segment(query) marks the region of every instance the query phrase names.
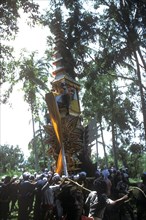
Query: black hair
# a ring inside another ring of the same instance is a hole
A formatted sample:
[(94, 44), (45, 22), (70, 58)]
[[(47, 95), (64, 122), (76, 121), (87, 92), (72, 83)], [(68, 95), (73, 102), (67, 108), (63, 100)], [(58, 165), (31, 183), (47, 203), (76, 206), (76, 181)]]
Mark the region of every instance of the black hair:
[(144, 172), (141, 176), (141, 180), (144, 181), (146, 181), (146, 172)]
[(94, 187), (95, 190), (100, 194), (104, 194), (105, 193), (106, 195), (107, 191), (107, 184), (105, 180), (101, 177), (100, 177), (96, 179), (95, 179), (93, 183)]

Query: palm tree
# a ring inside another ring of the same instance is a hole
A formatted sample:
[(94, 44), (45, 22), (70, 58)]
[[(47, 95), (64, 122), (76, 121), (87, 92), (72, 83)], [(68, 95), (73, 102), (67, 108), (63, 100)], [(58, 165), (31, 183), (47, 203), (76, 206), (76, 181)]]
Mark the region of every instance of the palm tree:
[(143, 0), (140, 1), (138, 0), (135, 1), (125, 0), (123, 5), (123, 1), (115, 1), (101, 0), (96, 2), (95, 7), (99, 7), (100, 5), (104, 5), (104, 12), (100, 15), (99, 15), (97, 31), (99, 35), (99, 40), (101, 55), (105, 63), (104, 68), (111, 69), (109, 68), (116, 69), (120, 66), (120, 67), (128, 67), (130, 74), (132, 69), (135, 74), (133, 81), (139, 90), (139, 94), (141, 101), (141, 111), (143, 115), (143, 121), (145, 133), (145, 140), (146, 138), (146, 102), (144, 94), (146, 89), (144, 85), (144, 73), (146, 70), (146, 63), (144, 58), (145, 54), (146, 44), (145, 38), (146, 20), (145, 14), (146, 12), (146, 5)]
[[(19, 72), (19, 76), (17, 80), (17, 82), (18, 82), (22, 81), (23, 83), (24, 99), (29, 105), (31, 110), (32, 119), (33, 137), (33, 150), (35, 157), (35, 169), (38, 170), (38, 154), (37, 147), (35, 141), (35, 133), (36, 135), (35, 123), (38, 119), (38, 114), (41, 104), (43, 100), (43, 95), (44, 93), (49, 91), (47, 84), (49, 75), (48, 72), (48, 67), (49, 67), (46, 63), (41, 60), (35, 60), (35, 52), (33, 52), (28, 58), (24, 57), (22, 57), (22, 61), (19, 61), (20, 70)], [(41, 97), (41, 102), (40, 100)]]

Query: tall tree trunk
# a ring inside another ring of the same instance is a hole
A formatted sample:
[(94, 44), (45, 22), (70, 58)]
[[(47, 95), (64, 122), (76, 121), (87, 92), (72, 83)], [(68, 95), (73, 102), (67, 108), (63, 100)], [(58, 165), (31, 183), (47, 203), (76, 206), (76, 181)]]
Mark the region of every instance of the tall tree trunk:
[(110, 90), (111, 106), (111, 119), (112, 135), (112, 145), (114, 160), (114, 164), (116, 169), (118, 169), (118, 165), (117, 154), (116, 137), (115, 126), (115, 121), (114, 108), (114, 104), (113, 93), (112, 84), (110, 81)]
[(33, 134), (33, 148), (34, 152), (35, 166), (35, 170), (38, 171), (38, 155), (36, 143), (35, 138), (35, 124), (33, 112), (33, 107), (31, 104), (31, 110), (32, 120)]
[(43, 140), (41, 127), (40, 122), (39, 120), (39, 125), (40, 137), (42, 149), (43, 158), (44, 164), (45, 167), (46, 165), (46, 159), (45, 150), (45, 146)]
[(100, 121), (100, 125), (101, 135), (102, 141), (104, 153), (105, 163), (107, 169), (108, 167), (108, 160), (106, 151), (104, 138), (102, 126)]
[(141, 108), (143, 116), (144, 127), (145, 137), (145, 142), (146, 140), (146, 101), (144, 95), (142, 83), (141, 79), (141, 75), (139, 63), (137, 55), (137, 54), (134, 50), (134, 56), (136, 60), (137, 70), (136, 72), (138, 80), (140, 94), (141, 100)]
[(145, 70), (146, 73), (146, 63), (141, 52), (140, 48), (138, 48), (138, 53), (140, 57), (143, 64), (143, 66)]
[[(115, 138), (116, 134), (115, 133), (115, 125), (113, 121), (112, 122), (112, 144), (113, 152), (114, 160), (115, 168), (118, 169), (118, 165), (117, 154), (117, 148)], [(112, 114), (113, 116), (113, 111)]]

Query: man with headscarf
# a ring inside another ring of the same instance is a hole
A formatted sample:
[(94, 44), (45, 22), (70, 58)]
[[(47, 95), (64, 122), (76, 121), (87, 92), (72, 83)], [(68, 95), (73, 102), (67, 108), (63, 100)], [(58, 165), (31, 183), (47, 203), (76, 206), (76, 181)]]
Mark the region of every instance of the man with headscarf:
[(6, 176), (4, 179), (4, 180), (1, 185), (0, 192), (0, 220), (7, 220), (9, 215), (9, 211), (10, 197), (11, 188), (10, 190), (11, 181), (11, 177), (10, 176)]
[(34, 197), (34, 193), (35, 185), (37, 183), (33, 183), (29, 180), (30, 174), (31, 173), (25, 172), (23, 174), (23, 178), (20, 183), (18, 189), (18, 220), (27, 220), (31, 219), (29, 217), (31, 210)]
[(101, 178), (98, 178), (94, 181), (94, 185), (95, 191), (90, 192), (85, 202), (85, 208), (88, 208), (89, 210), (89, 212), (88, 217), (89, 217), (94, 220), (102, 220), (104, 216), (105, 210), (108, 205), (112, 205), (121, 204), (126, 200), (128, 199), (128, 195), (125, 195), (121, 198), (116, 200), (112, 200), (108, 198), (108, 189), (106, 181), (102, 178), (104, 177), (99, 177)]

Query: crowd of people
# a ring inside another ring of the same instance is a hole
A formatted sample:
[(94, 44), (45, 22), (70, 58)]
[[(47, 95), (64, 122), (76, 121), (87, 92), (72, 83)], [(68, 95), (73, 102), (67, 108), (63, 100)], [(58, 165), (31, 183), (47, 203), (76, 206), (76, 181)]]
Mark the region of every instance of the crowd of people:
[[(0, 182), (0, 220), (18, 219), (19, 220), (27, 220), (31, 219), (36, 220), (81, 220), (85, 219), (102, 220), (116, 220), (121, 219), (146, 220), (146, 172), (142, 174), (140, 182), (133, 184), (129, 182), (129, 176), (126, 169), (118, 170), (110, 168), (110, 169), (97, 170), (94, 177), (88, 177), (86, 172), (82, 171), (75, 175), (70, 175), (67, 177), (63, 175), (62, 176), (47, 169), (40, 173), (36, 173), (32, 174), (28, 172), (24, 172), (21, 177), (15, 176), (12, 177), (8, 176), (3, 177)], [(133, 194), (135, 188), (137, 193)]]

